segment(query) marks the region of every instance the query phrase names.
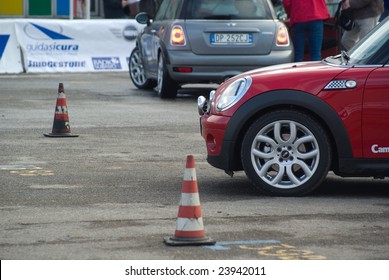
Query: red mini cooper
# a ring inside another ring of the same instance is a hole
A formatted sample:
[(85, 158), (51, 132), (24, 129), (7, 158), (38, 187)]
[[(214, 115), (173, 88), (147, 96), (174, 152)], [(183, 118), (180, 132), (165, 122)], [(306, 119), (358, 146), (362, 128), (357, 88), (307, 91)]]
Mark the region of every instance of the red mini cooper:
[(198, 99), (198, 107), (201, 118), (201, 130), (207, 149), (207, 161), (213, 166), (224, 170), (231, 175), (236, 171), (243, 170), (256, 188), (266, 194), (278, 196), (301, 196), (310, 193), (320, 185), (330, 170), (337, 175), (345, 177), (366, 177), (383, 178), (389, 175), (389, 18), (382, 22), (356, 46), (348, 52), (329, 57), (319, 62), (307, 62), (286, 64), (258, 69), (238, 75), (221, 84), (216, 91), (212, 91), (208, 100), (201, 95)]

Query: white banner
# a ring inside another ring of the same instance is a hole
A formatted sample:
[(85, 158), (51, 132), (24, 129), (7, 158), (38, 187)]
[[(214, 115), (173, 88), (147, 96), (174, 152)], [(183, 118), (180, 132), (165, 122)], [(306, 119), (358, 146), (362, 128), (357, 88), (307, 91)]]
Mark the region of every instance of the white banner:
[(142, 26), (132, 19), (104, 20), (105, 19), (89, 20), (20, 19), (14, 21), (15, 28), (17, 39), (23, 52), (24, 71), (31, 73), (76, 72), (115, 71), (128, 71), (128, 60), (131, 52), (135, 45), (136, 37)]
[(20, 47), (17, 40), (15, 33), (15, 29), (14, 22), (9, 20), (5, 20), (0, 23), (0, 73), (19, 73), (23, 72), (23, 68)]

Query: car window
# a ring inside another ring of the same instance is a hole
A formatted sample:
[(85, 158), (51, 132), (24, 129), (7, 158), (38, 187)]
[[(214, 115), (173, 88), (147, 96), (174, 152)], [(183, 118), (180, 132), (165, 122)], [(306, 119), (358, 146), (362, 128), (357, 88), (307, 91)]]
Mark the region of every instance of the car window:
[(382, 65), (387, 63), (389, 52), (389, 20), (387, 20), (379, 25), (382, 26), (377, 26), (375, 31), (368, 34), (356, 47), (351, 49), (348, 54), (350, 58), (349, 62), (350, 64), (365, 65)]
[(154, 19), (155, 21), (160, 20), (162, 20), (164, 17), (168, 6), (170, 2), (169, 0), (165, 0), (164, 2), (163, 0), (155, 15)]
[(166, 10), (165, 16), (164, 18), (165, 20), (178, 19), (182, 9), (182, 6), (184, 2), (184, 0), (171, 0)]
[(272, 19), (272, 14), (269, 7), (268, 2), (264, 0), (192, 0), (192, 7), (188, 9), (188, 14), (187, 18), (192, 19)]
[(245, 0), (235, 0), (235, 8), (237, 9), (238, 13), (238, 17), (244, 19), (266, 18), (267, 16), (267, 10), (266, 10), (263, 2), (261, 1)]

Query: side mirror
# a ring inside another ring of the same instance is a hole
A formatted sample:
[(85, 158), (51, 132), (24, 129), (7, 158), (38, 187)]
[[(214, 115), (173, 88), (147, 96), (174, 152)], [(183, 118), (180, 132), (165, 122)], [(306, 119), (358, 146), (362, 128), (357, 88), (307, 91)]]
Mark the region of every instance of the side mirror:
[(150, 22), (151, 18), (149, 14), (145, 12), (142, 12), (138, 13), (135, 17), (135, 19), (138, 23), (143, 24), (148, 24)]

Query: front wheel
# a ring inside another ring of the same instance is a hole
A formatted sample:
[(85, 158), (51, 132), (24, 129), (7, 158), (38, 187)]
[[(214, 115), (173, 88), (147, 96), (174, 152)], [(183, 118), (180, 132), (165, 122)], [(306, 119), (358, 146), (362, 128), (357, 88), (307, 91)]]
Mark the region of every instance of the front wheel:
[(131, 53), (129, 61), (129, 71), (130, 77), (133, 83), (137, 88), (142, 89), (151, 89), (155, 87), (156, 83), (156, 81), (151, 79), (147, 79), (145, 73), (141, 57), (140, 51), (138, 47), (135, 47)]
[(243, 166), (246, 174), (256, 188), (266, 194), (278, 196), (300, 196), (308, 194), (317, 188), (325, 178), (329, 170), (331, 161), (331, 147), (330, 142), (326, 133), (319, 123), (310, 116), (300, 112), (291, 110), (280, 110), (262, 116), (251, 125), (245, 135), (242, 145), (241, 154)]

